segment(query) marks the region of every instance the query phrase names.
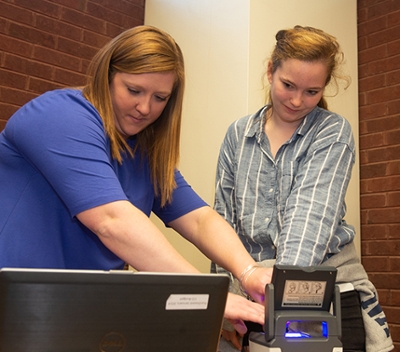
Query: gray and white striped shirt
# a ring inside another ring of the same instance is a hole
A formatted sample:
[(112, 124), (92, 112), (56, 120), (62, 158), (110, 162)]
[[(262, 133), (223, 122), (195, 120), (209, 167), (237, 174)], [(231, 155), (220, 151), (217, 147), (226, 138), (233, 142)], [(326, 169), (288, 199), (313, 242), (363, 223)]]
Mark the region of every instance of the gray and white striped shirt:
[(265, 114), (269, 106), (265, 106), (256, 113), (238, 120), (229, 127), (221, 148), (217, 167), (215, 208), (234, 228), (248, 251), (256, 261), (276, 258), (277, 264), (306, 266), (317, 265), (329, 258), (333, 254), (339, 252), (344, 245), (352, 241), (354, 237), (354, 228), (346, 223), (344, 219), (346, 208), (344, 200), (355, 158), (354, 142), (350, 125), (347, 120), (339, 115), (317, 107), (306, 116), (293, 135), (278, 151), (275, 158), (271, 155), (268, 138), (264, 132)]

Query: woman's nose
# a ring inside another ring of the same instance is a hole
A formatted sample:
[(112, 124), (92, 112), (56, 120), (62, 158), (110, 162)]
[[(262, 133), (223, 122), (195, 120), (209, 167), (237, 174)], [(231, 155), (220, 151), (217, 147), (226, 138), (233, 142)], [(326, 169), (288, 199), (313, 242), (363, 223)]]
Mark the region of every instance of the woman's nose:
[(138, 102), (136, 106), (137, 112), (138, 110), (141, 114), (142, 115), (148, 115), (150, 112), (151, 108), (150, 99), (146, 97), (142, 97)]
[(301, 106), (302, 102), (302, 95), (299, 93), (294, 93), (291, 98), (290, 100), (291, 104), (295, 107), (297, 107)]

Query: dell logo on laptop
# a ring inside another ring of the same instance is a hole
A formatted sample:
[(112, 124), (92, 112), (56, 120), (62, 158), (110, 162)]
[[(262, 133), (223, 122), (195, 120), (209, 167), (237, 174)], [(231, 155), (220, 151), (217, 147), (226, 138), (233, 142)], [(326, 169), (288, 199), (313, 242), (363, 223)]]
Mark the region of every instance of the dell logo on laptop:
[(112, 332), (105, 335), (100, 342), (99, 347), (101, 352), (118, 352), (123, 351), (126, 345), (126, 340), (124, 336), (120, 333)]

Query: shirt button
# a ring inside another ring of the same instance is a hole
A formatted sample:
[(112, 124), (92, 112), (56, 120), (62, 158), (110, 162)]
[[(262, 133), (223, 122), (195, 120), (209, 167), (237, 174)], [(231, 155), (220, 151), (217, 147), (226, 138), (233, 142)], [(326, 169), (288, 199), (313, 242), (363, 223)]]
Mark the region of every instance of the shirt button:
[(265, 222), (268, 222), (269, 220), (269, 218), (267, 218), (266, 217)]
[(274, 189), (272, 187), (270, 190), (269, 188), (269, 193), (273, 192)]

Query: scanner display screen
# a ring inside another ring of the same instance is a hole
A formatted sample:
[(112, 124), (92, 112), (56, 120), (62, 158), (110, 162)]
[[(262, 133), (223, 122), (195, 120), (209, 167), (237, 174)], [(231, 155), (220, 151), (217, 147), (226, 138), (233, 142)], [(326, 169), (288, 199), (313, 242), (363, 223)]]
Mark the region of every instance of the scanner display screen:
[(286, 326), (285, 337), (290, 338), (328, 338), (328, 326), (327, 322), (322, 321), (308, 321), (292, 320), (286, 322)]

